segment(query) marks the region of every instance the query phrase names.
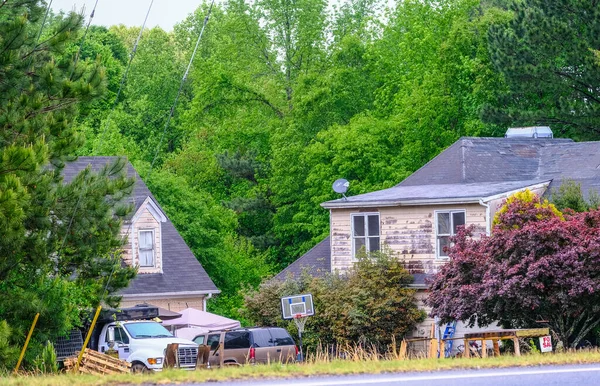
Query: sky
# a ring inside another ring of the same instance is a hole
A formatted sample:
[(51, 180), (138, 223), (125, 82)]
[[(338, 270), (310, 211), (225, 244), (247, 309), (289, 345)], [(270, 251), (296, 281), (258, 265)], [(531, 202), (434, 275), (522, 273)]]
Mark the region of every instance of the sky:
[[(129, 26), (140, 26), (142, 25), (149, 6), (152, 0), (53, 0), (51, 6), (54, 12), (75, 10), (80, 11), (84, 6), (87, 21), (96, 1), (98, 1), (93, 19), (92, 24), (107, 26), (122, 24)], [(158, 26), (167, 31), (171, 31), (175, 24), (182, 21), (199, 6), (202, 4), (202, 0), (154, 0), (148, 19), (146, 27), (150, 28)]]

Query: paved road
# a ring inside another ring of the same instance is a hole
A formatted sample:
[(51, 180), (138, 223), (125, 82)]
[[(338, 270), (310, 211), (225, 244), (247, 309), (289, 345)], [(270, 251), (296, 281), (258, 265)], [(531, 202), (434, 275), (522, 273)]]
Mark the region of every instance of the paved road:
[[(396, 373), (373, 375), (334, 376), (287, 379), (227, 382), (210, 382), (211, 385), (222, 386), (331, 386), (356, 385), (371, 385), (382, 386), (391, 385), (414, 386), (452, 386), (499, 385), (506, 386), (537, 385), (575, 385), (579, 386), (592, 385), (600, 385), (600, 364), (596, 365), (542, 366), (538, 367), (474, 370), (460, 370), (423, 373)], [(198, 384), (189, 384), (185, 386), (200, 385)]]

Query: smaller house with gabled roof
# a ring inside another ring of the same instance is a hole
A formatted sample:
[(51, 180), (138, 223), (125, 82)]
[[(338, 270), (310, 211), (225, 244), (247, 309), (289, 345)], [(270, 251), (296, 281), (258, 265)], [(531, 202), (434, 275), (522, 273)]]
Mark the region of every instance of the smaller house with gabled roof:
[[(147, 303), (174, 311), (178, 311), (191, 307), (206, 311), (206, 299), (220, 292), (160, 206), (148, 188), (134, 169), (128, 161), (127, 166), (127, 176), (136, 179), (131, 197), (134, 205), (133, 215), (123, 223), (121, 234), (127, 240), (122, 253), (123, 264), (138, 267), (138, 274), (130, 283), (128, 287), (120, 291), (122, 298), (121, 307), (130, 307), (140, 304)], [(76, 161), (66, 163), (63, 171), (64, 181), (69, 182), (82, 171), (88, 167), (96, 172), (108, 164), (115, 161), (117, 157), (79, 157)]]
[[(327, 272), (342, 272), (352, 267), (359, 250), (376, 251), (386, 246), (400, 258), (414, 278), (413, 286), (423, 290), (427, 288), (427, 277), (435, 273), (440, 266), (448, 261), (446, 247), (459, 226), (475, 226), (476, 235), (490, 234), (495, 213), (507, 197), (519, 191), (528, 189), (540, 195), (547, 195), (567, 178), (580, 184), (584, 194), (600, 190), (600, 142), (574, 142), (569, 139), (533, 138), (461, 138), (402, 182), (391, 188), (325, 202), (320, 205), (330, 211), (330, 233), (324, 240), (277, 275), (275, 279), (283, 279), (290, 274), (294, 276), (307, 269), (317, 275)], [(418, 298), (424, 298), (424, 291), (419, 291)]]

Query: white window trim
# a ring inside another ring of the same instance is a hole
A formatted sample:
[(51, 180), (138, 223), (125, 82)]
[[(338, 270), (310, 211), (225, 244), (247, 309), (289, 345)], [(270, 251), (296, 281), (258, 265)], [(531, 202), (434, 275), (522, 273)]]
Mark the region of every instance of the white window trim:
[[(149, 229), (138, 229), (137, 248), (137, 262), (140, 269), (152, 269), (156, 268), (157, 264), (157, 255), (156, 236), (155, 229), (151, 228)], [(140, 236), (141, 232), (152, 232), (152, 241), (153, 260), (154, 264), (151, 266), (142, 266), (140, 256)]]
[[(467, 226), (467, 218), (466, 209), (449, 209), (445, 210), (434, 210), (435, 225), (434, 223), (435, 230), (435, 234), (436, 256), (437, 259), (448, 260), (450, 256), (441, 256), (440, 254), (441, 250), (439, 241), (438, 226), (438, 214), (443, 213), (450, 213), (450, 227), (452, 232), (454, 228), (453, 223), (452, 213), (458, 213), (462, 212), (465, 216), (465, 226)], [(454, 236), (451, 232), (450, 237)]]
[[(368, 227), (367, 216), (371, 215), (375, 215), (378, 217), (379, 227), (379, 250), (381, 250), (381, 221), (379, 212), (361, 212), (357, 213), (352, 213), (350, 217), (351, 221), (351, 234), (352, 256), (352, 260), (353, 262), (357, 261), (356, 254), (354, 238), (355, 238), (354, 233), (354, 217), (360, 216), (365, 218), (365, 234), (366, 236)], [(365, 241), (369, 237), (365, 236)], [(365, 246), (367, 245), (365, 242)]]

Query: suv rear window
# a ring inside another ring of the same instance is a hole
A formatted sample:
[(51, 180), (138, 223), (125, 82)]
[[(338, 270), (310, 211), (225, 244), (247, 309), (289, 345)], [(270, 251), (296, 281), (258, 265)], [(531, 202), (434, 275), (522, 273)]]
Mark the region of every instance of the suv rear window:
[(269, 333), (268, 329), (257, 329), (251, 331), (254, 345), (254, 347), (268, 347), (273, 346), (271, 334)]
[(289, 334), (286, 329), (280, 328), (272, 328), (268, 330), (271, 332), (272, 340), (275, 346), (282, 346), (295, 345), (295, 343)]
[(250, 348), (250, 333), (247, 331), (233, 331), (225, 333), (224, 344), (224, 349), (243, 349)]

